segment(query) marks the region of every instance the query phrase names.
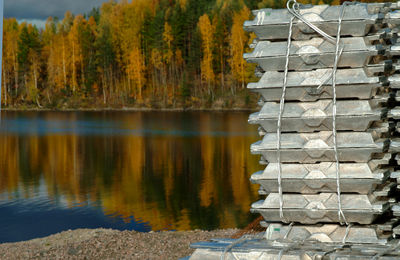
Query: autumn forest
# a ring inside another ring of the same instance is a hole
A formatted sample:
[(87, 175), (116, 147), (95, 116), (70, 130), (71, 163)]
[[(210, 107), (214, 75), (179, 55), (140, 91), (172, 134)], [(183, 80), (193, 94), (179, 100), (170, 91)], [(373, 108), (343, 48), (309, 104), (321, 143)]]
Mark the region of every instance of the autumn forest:
[(73, 14), (66, 12), (64, 18), (48, 17), (44, 29), (25, 23), (18, 23), (16, 19), (10, 18), (4, 20), (4, 41), (2, 70), (3, 84), (2, 107), (23, 109), (34, 108), (63, 109), (98, 108), (246, 108), (252, 105), (255, 97), (244, 90), (248, 81), (255, 80), (253, 64), (248, 64), (242, 59), (243, 53), (251, 51), (248, 46), (255, 36), (244, 31), (242, 26), (244, 21), (252, 18), (250, 10), (265, 7), (282, 7), (285, 1), (274, 0), (124, 0), (117, 2), (112, 0), (86, 14)]

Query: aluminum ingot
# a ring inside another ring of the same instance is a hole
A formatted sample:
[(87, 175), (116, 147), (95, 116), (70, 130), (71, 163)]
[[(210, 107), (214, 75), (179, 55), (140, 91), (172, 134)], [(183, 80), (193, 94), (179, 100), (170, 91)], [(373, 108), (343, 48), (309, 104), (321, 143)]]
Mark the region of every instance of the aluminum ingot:
[[(332, 99), (332, 90), (331, 81), (332, 69), (317, 69), (319, 70), (297, 72), (299, 71), (288, 72), (287, 84), (285, 100), (290, 101), (298, 100), (301, 101), (315, 101), (319, 99)], [(370, 99), (380, 91), (385, 85), (389, 85), (389, 80), (384, 77), (371, 76), (367, 74), (369, 70), (362, 68), (354, 69), (341, 69), (337, 70), (336, 93), (338, 99), (345, 98)], [(267, 71), (262, 76), (258, 83), (248, 83), (247, 88), (255, 92), (260, 93), (265, 101), (279, 101), (281, 97), (284, 78), (284, 73), (275, 71)], [(400, 83), (400, 77), (392, 80)], [(326, 83), (320, 87), (319, 87), (322, 83)]]
[[(336, 223), (341, 221), (338, 216), (338, 202), (336, 193), (323, 193), (316, 195), (290, 194), (283, 194), (283, 205), (284, 219), (289, 222), (296, 222), (304, 224), (313, 224), (327, 222), (332, 222)], [(366, 195), (350, 194), (341, 194), (341, 204), (342, 210), (348, 223), (370, 224), (380, 215), (390, 209), (389, 203), (379, 200), (375, 197)], [(263, 202), (263, 200), (253, 203), (251, 207), (251, 212), (255, 213), (259, 213), (269, 222), (278, 222), (283, 220), (280, 218), (279, 199), (279, 193), (270, 193)]]
[[(332, 129), (332, 100), (321, 100), (314, 102), (294, 102), (286, 103), (284, 109), (282, 116), (281, 127), (282, 132), (292, 131), (303, 132), (328, 131)], [(387, 109), (379, 107), (376, 108), (372, 101), (364, 100), (351, 100), (347, 101), (337, 101), (336, 125), (336, 129), (339, 130), (366, 131), (371, 126), (374, 121), (379, 121), (383, 119), (387, 113)], [(257, 112), (250, 115), (249, 120), (249, 124), (260, 124), (263, 129), (267, 132), (277, 132), (277, 124), (280, 106), (279, 102), (265, 102), (260, 112)], [(381, 102), (384, 102), (388, 99), (382, 99)]]
[(352, 226), (348, 231), (347, 237), (346, 235), (346, 226), (334, 224), (315, 225), (309, 226), (305, 225), (294, 225), (290, 228), (289, 225), (274, 223), (270, 223), (265, 233), (265, 238), (268, 240), (279, 240), (286, 239), (294, 241), (316, 241), (324, 243), (342, 243), (345, 238), (345, 243), (372, 244), (370, 243), (379, 244), (386, 244), (388, 241), (388, 236), (382, 234), (382, 233), (377, 226)]
[[(363, 260), (367, 259), (388, 260), (396, 260), (400, 258), (400, 251), (398, 250), (399, 240), (397, 239), (388, 241), (386, 244), (374, 243), (348, 243), (344, 244), (340, 242), (330, 243), (319, 242), (314, 240), (300, 241), (294, 241), (287, 239), (280, 241), (274, 240), (262, 239), (258, 235), (248, 235), (239, 239), (213, 239), (208, 242), (200, 242), (189, 245), (196, 250), (192, 256), (187, 259), (205, 259), (209, 260), (213, 259), (217, 260), (224, 259), (234, 260), (235, 259), (252, 259), (256, 260), (261, 259), (304, 260), (318, 259), (331, 260), (352, 260), (356, 259)], [(351, 229), (350, 227), (348, 237), (350, 234)]]
[[(336, 163), (332, 162), (324, 162), (315, 164), (281, 164), (282, 191), (291, 193), (296, 192), (296, 193), (311, 194), (323, 192), (336, 192), (337, 188)], [(366, 194), (372, 193), (379, 185), (384, 183), (390, 177), (390, 169), (379, 169), (375, 167), (373, 161), (369, 163), (343, 163), (339, 165), (341, 190), (343, 192)], [(260, 171), (253, 174), (250, 180), (254, 183), (260, 184), (267, 193), (271, 193), (278, 192), (278, 163), (269, 163), (264, 171)]]
[(392, 206), (392, 211), (394, 216), (396, 217), (400, 217), (400, 204), (398, 203), (396, 203), (396, 204)]
[(246, 259), (253, 260), (266, 259), (297, 260), (310, 260), (314, 259), (333, 260), (364, 260), (368, 259), (385, 260), (398, 260), (400, 257), (400, 253), (398, 249), (399, 240), (390, 240), (386, 245), (378, 244), (357, 244), (349, 243), (345, 244), (339, 243), (325, 243), (314, 241), (298, 241), (282, 243), (256, 238), (246, 237), (243, 239), (215, 239), (209, 242), (200, 242), (191, 244), (191, 247), (196, 249), (193, 255), (187, 259), (194, 260), (217, 260), (224, 259), (229, 260)]
[(395, 74), (388, 77), (388, 81), (390, 82), (390, 86), (392, 89), (396, 89), (396, 90), (400, 89), (400, 74)]
[[(285, 133), (281, 134), (281, 162), (300, 163), (330, 162), (335, 161), (335, 156), (333, 144), (333, 136), (331, 131), (323, 131), (315, 133)], [(399, 143), (393, 140), (393, 149), (391, 146), (391, 141), (387, 139), (381, 139), (372, 133), (360, 132), (339, 132), (337, 135), (337, 141), (338, 157), (341, 162), (367, 162), (372, 159), (374, 154), (397, 151), (400, 150)], [(257, 142), (251, 145), (251, 153), (262, 155), (264, 159), (271, 163), (277, 162), (277, 133), (271, 133), (264, 136), (262, 141)]]
[[(376, 186), (376, 189), (369, 193), (376, 197), (386, 197), (390, 196), (395, 188), (398, 188), (398, 185), (395, 183), (387, 181), (386, 183), (379, 185)], [(258, 191), (259, 195), (267, 195), (273, 192), (268, 191), (262, 186), (261, 185)], [(320, 192), (316, 190), (312, 192), (309, 192), (309, 183), (304, 182), (306, 184), (302, 186), (308, 185), (308, 186), (305, 190), (305, 192), (299, 192), (297, 193), (306, 194), (315, 194)], [(325, 192), (333, 192), (333, 190), (328, 190)], [(278, 192), (276, 187), (275, 192)], [(297, 181), (296, 184), (300, 184)], [(277, 185), (279, 184), (274, 184)]]
[(376, 224), (377, 230), (377, 231), (381, 232), (385, 232), (386, 234), (391, 233), (392, 233), (393, 229), (400, 223), (400, 219), (394, 218), (391, 219), (383, 223)]
[[(396, 154), (395, 157), (395, 159), (400, 166), (400, 154)], [(396, 178), (400, 178), (400, 176), (398, 177)]]
[[(289, 23), (292, 16), (287, 9), (263, 9), (252, 11), (256, 18), (252, 21), (245, 21), (244, 28), (249, 31), (255, 32), (258, 38), (263, 39), (287, 39), (289, 32)], [(375, 23), (380, 23), (385, 15), (379, 13), (382, 9), (377, 8), (369, 9), (367, 4), (359, 4), (346, 6), (343, 14), (341, 36), (366, 36)], [(307, 20), (323, 31), (332, 36), (336, 36), (337, 33), (338, 19), (340, 15), (341, 6), (317, 5), (300, 5), (300, 14)], [(293, 23), (293, 30), (292, 37), (295, 39), (309, 39), (318, 35), (314, 30), (302, 22), (295, 19)]]
[[(256, 260), (262, 259), (299, 260), (319, 259), (319, 256), (325, 255), (325, 251), (316, 249), (312, 250), (291, 249), (287, 252), (282, 250), (282, 248), (277, 247), (267, 244), (265, 240), (259, 241), (256, 239), (253, 241), (243, 241), (247, 243), (239, 243), (236, 247), (231, 245), (238, 240), (222, 240), (207, 242), (200, 242), (191, 244), (191, 247), (196, 249), (194, 253), (187, 259), (192, 260), (234, 260), (241, 259)], [(225, 248), (233, 246), (232, 250), (225, 252)]]
[[(309, 70), (323, 68), (329, 68), (333, 67), (336, 48), (334, 44), (322, 38), (315, 38), (305, 41), (293, 41), (290, 48), (289, 65), (289, 70)], [(244, 58), (249, 62), (259, 64), (264, 71), (271, 71), (284, 70), (286, 62), (287, 42), (281, 42), (259, 41), (256, 45), (252, 53), (248, 53), (244, 54)], [(372, 45), (359, 36), (352, 38), (342, 38), (344, 48), (340, 59), (338, 63), (338, 68), (343, 67), (350, 67), (354, 68), (361, 67), (368, 63), (369, 58), (385, 52), (383, 46), (376, 45)]]
[(393, 230), (393, 232), (396, 236), (400, 236), (400, 225), (396, 226)]

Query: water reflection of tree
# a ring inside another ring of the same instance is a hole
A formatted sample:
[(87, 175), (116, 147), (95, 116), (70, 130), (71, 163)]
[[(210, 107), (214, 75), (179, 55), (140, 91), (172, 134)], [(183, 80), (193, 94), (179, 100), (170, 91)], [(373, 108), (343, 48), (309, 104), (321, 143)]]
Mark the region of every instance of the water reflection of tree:
[[(251, 218), (248, 213), (251, 202), (256, 201), (257, 187), (248, 181), (250, 174), (258, 169), (257, 157), (249, 154), (249, 145), (256, 137), (236, 136), (220, 136), (214, 133), (224, 131), (240, 133), (248, 132), (248, 126), (238, 124), (238, 115), (231, 116), (224, 114), (212, 116), (208, 113), (200, 113), (193, 123), (199, 125), (199, 131), (209, 134), (191, 136), (165, 135), (88, 136), (70, 135), (20, 136), (1, 136), (0, 161), (1, 165), (0, 192), (11, 194), (22, 184), (27, 197), (34, 196), (32, 189), (37, 188), (42, 177), (46, 185), (48, 195), (53, 198), (64, 195), (71, 206), (91, 202), (100, 202), (106, 214), (122, 216), (128, 220), (132, 215), (137, 220), (148, 222), (155, 230), (168, 228), (182, 230), (198, 228), (208, 229), (244, 226)], [(127, 126), (139, 126), (148, 127), (149, 122), (139, 114), (127, 114), (123, 120)], [(161, 118), (160, 125), (165, 125), (167, 129), (172, 126), (170, 117)]]

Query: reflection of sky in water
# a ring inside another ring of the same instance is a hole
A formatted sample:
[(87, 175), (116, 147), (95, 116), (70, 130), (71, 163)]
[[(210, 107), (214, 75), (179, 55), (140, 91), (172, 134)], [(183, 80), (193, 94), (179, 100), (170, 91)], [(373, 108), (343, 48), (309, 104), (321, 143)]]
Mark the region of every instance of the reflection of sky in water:
[(197, 123), (194, 118), (189, 116), (191, 122), (178, 125), (170, 125), (169, 122), (167, 127), (162, 127), (161, 122), (169, 121), (167, 118), (157, 123), (151, 122), (138, 125), (134, 122), (127, 123), (110, 117), (99, 120), (88, 118), (84, 120), (73, 118), (58, 119), (54, 118), (48, 120), (35, 117), (31, 118), (22, 116), (15, 118), (11, 118), (6, 115), (1, 118), (0, 127), (0, 133), (6, 133), (22, 135), (31, 135), (42, 136), (52, 134), (98, 135), (133, 135), (140, 136), (155, 135), (178, 136), (188, 137), (193, 136), (256, 136), (258, 132), (238, 131), (219, 131), (218, 123), (208, 131), (199, 131)]
[(139, 220), (135, 220), (133, 216), (127, 220), (117, 216), (110, 217), (105, 215), (98, 203), (87, 202), (83, 205), (76, 204), (69, 206), (64, 196), (58, 196), (54, 198), (48, 198), (45, 184), (42, 178), (39, 186), (34, 191), (30, 191), (32, 197), (26, 198), (24, 188), (20, 187), (14, 192), (10, 194), (4, 193), (0, 194), (0, 223), (2, 223), (0, 230), (0, 243), (7, 242), (13, 242), (47, 236), (64, 230), (83, 228), (110, 228), (120, 230), (134, 230), (144, 232), (150, 231), (151, 227), (146, 223)]
[(259, 170), (258, 157), (250, 154), (249, 146), (258, 139), (257, 126), (247, 124), (248, 112), (21, 112), (3, 112), (0, 127), (0, 221), (0, 242), (24, 240), (44, 236), (69, 229), (98, 227), (142, 231), (169, 229), (178, 230), (227, 228), (245, 226), (255, 217), (249, 213), (250, 204), (258, 199), (257, 187), (248, 181), (250, 174)]

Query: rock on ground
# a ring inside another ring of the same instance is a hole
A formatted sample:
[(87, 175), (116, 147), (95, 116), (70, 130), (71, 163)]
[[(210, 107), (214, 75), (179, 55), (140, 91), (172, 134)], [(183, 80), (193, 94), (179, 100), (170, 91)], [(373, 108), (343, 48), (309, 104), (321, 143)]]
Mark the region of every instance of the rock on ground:
[(203, 231), (199, 230), (191, 231), (170, 231), (143, 233), (132, 231), (120, 231), (108, 229), (79, 229), (77, 230), (62, 232), (48, 237), (35, 239), (23, 242), (0, 244), (0, 260), (10, 259), (14, 260), (19, 259), (123, 259), (178, 259), (190, 255), (194, 250), (189, 248), (189, 244), (200, 241), (206, 241), (212, 238), (229, 238), (239, 230), (232, 229), (209, 231)]

